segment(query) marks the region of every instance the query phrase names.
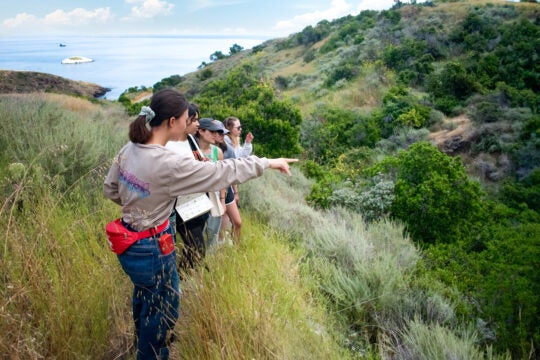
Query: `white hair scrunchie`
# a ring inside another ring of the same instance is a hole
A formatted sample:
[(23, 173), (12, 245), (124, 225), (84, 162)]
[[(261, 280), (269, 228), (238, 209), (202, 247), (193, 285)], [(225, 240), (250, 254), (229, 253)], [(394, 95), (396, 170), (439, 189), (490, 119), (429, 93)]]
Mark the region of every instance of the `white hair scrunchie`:
[(139, 115), (144, 115), (146, 119), (146, 120), (147, 125), (155, 116), (155, 112), (148, 106), (143, 106), (140, 111)]

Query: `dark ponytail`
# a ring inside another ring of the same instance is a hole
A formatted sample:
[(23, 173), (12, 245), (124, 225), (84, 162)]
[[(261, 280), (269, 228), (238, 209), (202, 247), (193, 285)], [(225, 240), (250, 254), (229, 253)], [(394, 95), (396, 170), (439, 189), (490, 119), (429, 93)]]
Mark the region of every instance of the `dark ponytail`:
[(160, 126), (163, 121), (167, 121), (172, 117), (179, 118), (188, 108), (189, 104), (184, 95), (173, 89), (165, 89), (157, 92), (153, 95), (149, 107), (155, 116), (150, 116), (146, 114), (139, 114), (137, 118), (130, 124), (129, 133), (129, 138), (132, 143), (144, 144), (148, 142), (152, 134), (147, 124), (152, 128)]

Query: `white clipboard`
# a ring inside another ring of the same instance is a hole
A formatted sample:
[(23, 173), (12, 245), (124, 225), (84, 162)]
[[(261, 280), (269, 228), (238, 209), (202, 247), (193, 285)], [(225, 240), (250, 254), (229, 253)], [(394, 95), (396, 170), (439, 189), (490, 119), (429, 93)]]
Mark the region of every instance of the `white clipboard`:
[(213, 208), (213, 204), (209, 198), (205, 193), (199, 193), (183, 196), (178, 197), (175, 208), (180, 217), (185, 222), (209, 211)]

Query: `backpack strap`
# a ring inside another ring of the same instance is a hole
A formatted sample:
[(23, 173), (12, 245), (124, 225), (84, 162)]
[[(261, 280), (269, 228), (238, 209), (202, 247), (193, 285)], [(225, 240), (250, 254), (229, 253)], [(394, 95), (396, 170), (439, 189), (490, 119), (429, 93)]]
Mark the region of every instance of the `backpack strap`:
[(199, 147), (196, 141), (192, 135), (188, 133), (187, 138), (188, 142), (195, 158), (196, 160), (203, 161), (204, 157), (201, 152)]

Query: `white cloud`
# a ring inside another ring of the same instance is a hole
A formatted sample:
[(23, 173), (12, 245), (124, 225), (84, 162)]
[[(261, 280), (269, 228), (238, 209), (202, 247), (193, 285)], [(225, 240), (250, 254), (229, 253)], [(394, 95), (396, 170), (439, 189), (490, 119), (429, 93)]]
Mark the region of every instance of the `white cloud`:
[(274, 27), (275, 30), (286, 32), (293, 32), (304, 28), (309, 25), (313, 25), (322, 20), (332, 20), (346, 15), (351, 12), (352, 6), (344, 0), (332, 0), (329, 8), (321, 11), (315, 11), (296, 16), (289, 20), (283, 20), (278, 22)]
[(34, 15), (26, 13), (19, 13), (13, 18), (6, 19), (2, 23), (6, 31), (19, 35), (34, 33), (52, 33), (67, 30), (71, 31), (75, 28), (80, 29), (86, 25), (93, 29), (98, 24), (103, 24), (108, 22), (113, 19), (109, 6), (92, 10), (88, 10), (81, 8), (77, 8), (71, 11), (67, 12), (63, 10), (56, 10), (40, 18)]
[(143, 3), (139, 6), (132, 7), (130, 17), (135, 18), (152, 18), (161, 15), (169, 15), (174, 7), (174, 5), (165, 1), (155, 0), (146, 0), (142, 1), (134, 0), (126, 0), (126, 2), (131, 3)]
[(4, 20), (3, 23), (6, 27), (11, 27), (13, 28), (30, 24), (34, 23), (37, 20), (35, 16), (30, 14), (24, 13), (19, 13), (21, 14), (17, 14), (15, 18), (12, 18)]
[(77, 25), (95, 23), (105, 23), (113, 18), (109, 7), (105, 8), (100, 8), (93, 10), (88, 10), (81, 8), (77, 8), (69, 12), (65, 12), (64, 10), (57, 10), (45, 16), (43, 21), (46, 25), (59, 26), (57, 25), (64, 26)]

